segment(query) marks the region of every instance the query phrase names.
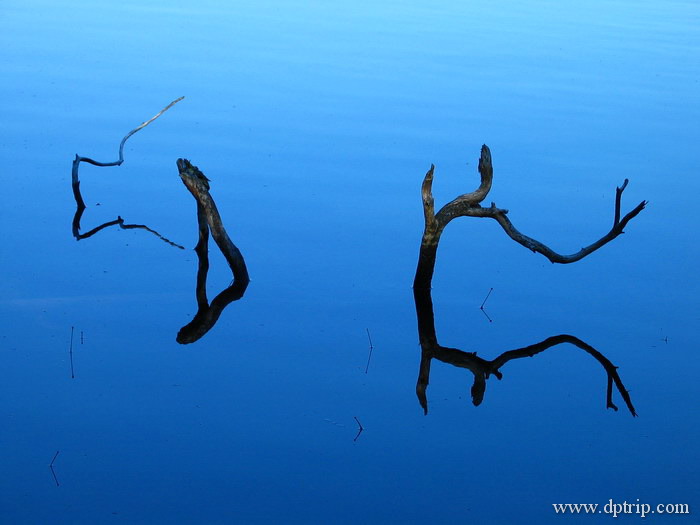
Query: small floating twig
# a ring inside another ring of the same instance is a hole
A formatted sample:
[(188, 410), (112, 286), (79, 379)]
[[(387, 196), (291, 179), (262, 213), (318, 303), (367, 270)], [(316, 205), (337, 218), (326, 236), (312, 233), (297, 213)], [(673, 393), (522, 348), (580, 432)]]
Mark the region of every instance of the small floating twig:
[(54, 456), (49, 465), (50, 470), (54, 479), (56, 486), (60, 486), (55, 472), (53, 466), (55, 460), (59, 454), (61, 450), (57, 450)]
[(369, 329), (367, 328), (366, 330), (367, 332), (369, 344), (369, 354), (365, 372), (367, 375), (372, 353), (373, 347)]
[(126, 134), (120, 143), (118, 153), (119, 157), (116, 161), (108, 162), (97, 161), (88, 157), (84, 157), (76, 154), (72, 166), (72, 188), (77, 208), (73, 220), (72, 228), (74, 237), (78, 240), (84, 239), (109, 226), (119, 225), (122, 229), (135, 228), (145, 229), (169, 244), (184, 250), (184, 247), (177, 244), (164, 237), (157, 232), (143, 225), (125, 225), (123, 220), (120, 216), (115, 221), (110, 221), (99, 226), (84, 234), (80, 234), (80, 222), (86, 206), (80, 191), (79, 167), (82, 162), (91, 164), (100, 167), (120, 166), (124, 161), (124, 147), (127, 140), (134, 134), (148, 125), (163, 114), (166, 111), (185, 97), (180, 97), (170, 103), (154, 116)]
[(493, 290), (493, 287), (491, 287), (485, 298), (482, 303), (480, 307), (480, 309), (484, 309), (485, 304)]
[(356, 436), (353, 441), (357, 441), (357, 440), (361, 434), (363, 432), (364, 428), (361, 423), (357, 417), (353, 416), (359, 427), (359, 430)]
[(71, 330), (71, 335), (69, 351), (70, 360), (71, 372), (71, 378), (74, 379), (75, 377), (74, 373), (73, 356), (73, 342), (74, 328), (72, 325)]
[(487, 318), (489, 322), (492, 322), (492, 319), (488, 315), (485, 310), (484, 307), (486, 302), (490, 296), (493, 290), (493, 287), (491, 287), (480, 307), (480, 309), (484, 314)]

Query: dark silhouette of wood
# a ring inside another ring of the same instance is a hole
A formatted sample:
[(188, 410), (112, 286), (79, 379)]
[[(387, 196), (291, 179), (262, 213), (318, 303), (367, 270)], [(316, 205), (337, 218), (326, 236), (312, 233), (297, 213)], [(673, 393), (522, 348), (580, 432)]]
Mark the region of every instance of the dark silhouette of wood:
[(437, 249), (442, 232), (449, 222), (458, 217), (469, 217), (490, 218), (496, 220), (510, 238), (534, 252), (541, 253), (553, 263), (567, 264), (575, 262), (589, 255), (620, 235), (627, 223), (645, 208), (647, 201), (643, 201), (621, 219), (620, 214), (621, 196), (628, 183), (627, 178), (621, 187), (617, 188), (613, 224), (611, 230), (595, 242), (570, 255), (559, 254), (544, 244), (519, 232), (507, 216), (509, 210), (498, 208), (493, 202), (490, 207), (484, 208), (480, 204), (490, 192), (493, 176), (492, 156), (488, 146), (482, 145), (478, 168), (481, 178), (480, 186), (476, 191), (458, 196), (435, 213), (432, 186), (435, 168), (433, 164), (425, 176), (422, 186), (422, 195), (425, 224), (414, 283), (414, 287), (430, 286), (434, 270)]
[(478, 356), (476, 352), (465, 352), (455, 348), (445, 347), (439, 344), (435, 330), (433, 306), (430, 287), (415, 287), (414, 293), (418, 322), (419, 338), (422, 351), (419, 373), (415, 392), (426, 415), (428, 411), (427, 387), (429, 383), (430, 367), (432, 358), (471, 371), (474, 377), (471, 389), (472, 402), (476, 406), (481, 405), (486, 389), (486, 381), (492, 374), (500, 380), (503, 376), (500, 369), (511, 360), (534, 356), (549, 349), (565, 343), (570, 344), (586, 352), (599, 362), (607, 374), (607, 390), (606, 399), (607, 407), (617, 411), (618, 408), (613, 401), (613, 382), (633, 417), (637, 415), (628, 392), (624, 386), (615, 366), (601, 353), (593, 347), (575, 336), (564, 334), (553, 336), (535, 344), (504, 352), (491, 361)]
[[(209, 192), (209, 181), (200, 170), (186, 159), (177, 159), (177, 165), (181, 179), (196, 201), (199, 237), (195, 250), (198, 257), (198, 269), (196, 287), (196, 295), (198, 310), (192, 321), (179, 330), (176, 340), (183, 345), (197, 341), (211, 329), (218, 320), (224, 310), (230, 303), (243, 297), (249, 283), (249, 276), (243, 256), (230, 239), (222, 222), (216, 205)], [(225, 258), (233, 274), (233, 283), (217, 295), (211, 303), (208, 302), (206, 288), (209, 265), (208, 252), (209, 230)]]
[(80, 189), (79, 171), (80, 163), (85, 162), (100, 167), (105, 167), (120, 166), (124, 161), (123, 149), (126, 142), (131, 136), (151, 123), (178, 102), (185, 98), (179, 97), (164, 108), (154, 116), (126, 134), (120, 143), (118, 151), (119, 158), (116, 161), (108, 162), (97, 161), (88, 157), (83, 157), (76, 154), (72, 164), (72, 188), (73, 194), (76, 204), (76, 211), (73, 218), (72, 225), (73, 236), (78, 240), (80, 240), (90, 237), (105, 228), (117, 225), (123, 229), (143, 229), (152, 233), (170, 245), (183, 249), (183, 247), (171, 241), (164, 237), (156, 231), (144, 225), (130, 224), (125, 224), (123, 219), (119, 215), (116, 220), (106, 222), (98, 226), (83, 234), (80, 233), (82, 216), (86, 208)]
[(572, 335), (563, 334), (550, 337), (538, 343), (503, 353), (491, 361), (477, 356), (476, 352), (469, 353), (458, 349), (441, 346), (438, 341), (435, 329), (431, 287), (439, 241), (443, 231), (449, 222), (458, 217), (492, 218), (498, 222), (509, 237), (534, 252), (541, 253), (553, 263), (567, 264), (575, 262), (589, 255), (620, 235), (628, 222), (643, 210), (647, 203), (643, 201), (620, 219), (621, 196), (628, 183), (627, 179), (616, 190), (613, 226), (610, 231), (588, 246), (570, 255), (559, 254), (544, 244), (519, 232), (507, 217), (508, 210), (499, 208), (493, 203), (486, 209), (480, 205), (490, 191), (493, 178), (493, 169), (491, 153), (487, 145), (482, 145), (478, 168), (481, 178), (480, 186), (473, 192), (461, 195), (445, 205), (435, 214), (432, 187), (435, 168), (432, 164), (422, 183), (422, 196), (425, 224), (413, 287), (417, 314), (419, 337), (422, 350), (420, 367), (416, 390), (419, 401), (426, 414), (428, 410), (427, 391), (432, 359), (470, 370), (475, 377), (471, 390), (472, 402), (476, 406), (482, 403), (486, 388), (486, 380), (492, 375), (502, 378), (500, 370), (507, 362), (524, 357), (530, 357), (561, 344), (568, 343), (586, 352), (599, 362), (607, 374), (607, 407), (618, 410), (612, 399), (614, 383), (632, 416), (637, 416), (636, 411), (615, 367), (604, 355), (588, 344)]

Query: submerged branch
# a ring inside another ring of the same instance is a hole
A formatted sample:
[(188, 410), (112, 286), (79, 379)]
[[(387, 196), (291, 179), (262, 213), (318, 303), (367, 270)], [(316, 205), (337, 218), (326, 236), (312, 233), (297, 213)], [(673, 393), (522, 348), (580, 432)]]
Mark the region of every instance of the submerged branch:
[(498, 208), (494, 203), (485, 208), (480, 205), (490, 190), (493, 176), (492, 158), (488, 146), (482, 145), (478, 168), (481, 176), (481, 186), (474, 192), (462, 195), (442, 207), (436, 215), (434, 208), (434, 202), (432, 194), (432, 186), (434, 175), (434, 165), (427, 173), (422, 184), (421, 193), (424, 211), (425, 224), (414, 287), (429, 287), (432, 279), (438, 243), (442, 232), (449, 222), (458, 217), (469, 217), (490, 218), (496, 220), (510, 238), (525, 247), (546, 257), (553, 263), (566, 264), (576, 262), (597, 250), (620, 235), (629, 221), (639, 214), (646, 207), (647, 201), (643, 201), (621, 219), (620, 214), (621, 196), (628, 183), (627, 178), (621, 187), (616, 189), (616, 195), (613, 226), (610, 231), (588, 246), (572, 254), (559, 254), (543, 243), (518, 231), (507, 216), (509, 210)]
[[(243, 297), (249, 283), (249, 276), (243, 256), (230, 239), (222, 222), (216, 205), (209, 192), (209, 181), (200, 170), (186, 159), (177, 159), (177, 165), (181, 179), (196, 201), (199, 237), (195, 250), (199, 261), (197, 277), (196, 294), (198, 310), (192, 321), (183, 327), (179, 332), (176, 339), (178, 343), (186, 344), (195, 342), (208, 332), (218, 320), (224, 310), (230, 303)], [(207, 299), (206, 286), (209, 266), (208, 251), (208, 243), (209, 231), (226, 259), (234, 278), (232, 284), (216, 296), (210, 305)]]
[(85, 162), (100, 167), (120, 166), (124, 161), (123, 151), (126, 141), (134, 134), (148, 125), (160, 116), (171, 107), (185, 97), (180, 97), (173, 101), (154, 116), (141, 124), (131, 131), (121, 140), (118, 151), (119, 157), (117, 161), (107, 162), (96, 161), (88, 157), (83, 157), (76, 154), (72, 164), (72, 191), (77, 206), (72, 223), (72, 232), (77, 241), (91, 236), (103, 229), (110, 226), (117, 225), (124, 229), (144, 229), (152, 233), (166, 242), (176, 247), (183, 249), (183, 247), (167, 239), (154, 230), (143, 225), (126, 225), (120, 216), (116, 220), (107, 222), (95, 228), (84, 234), (80, 234), (80, 222), (86, 206), (80, 191), (79, 168), (81, 162)]
[(124, 136), (120, 143), (118, 152), (119, 156), (118, 161), (104, 162), (96, 161), (87, 157), (82, 157), (77, 155), (73, 162), (73, 183), (75, 184), (78, 180), (78, 167), (80, 162), (85, 162), (100, 167), (120, 166), (124, 162), (123, 151), (126, 141), (134, 134), (148, 125), (162, 115), (162, 114), (184, 98), (184, 96), (178, 98), (170, 103), (155, 115), (132, 130)]
[(571, 335), (557, 335), (530, 346), (505, 352), (493, 360), (486, 360), (472, 353), (442, 346), (438, 342), (434, 322), (431, 288), (440, 236), (449, 222), (458, 217), (470, 217), (489, 218), (496, 220), (510, 238), (534, 252), (541, 253), (553, 263), (568, 264), (582, 259), (622, 234), (626, 225), (645, 208), (647, 202), (643, 201), (620, 219), (621, 197), (628, 184), (627, 178), (616, 191), (613, 226), (608, 232), (595, 242), (573, 254), (565, 255), (556, 252), (543, 243), (519, 232), (507, 217), (508, 210), (498, 208), (492, 203), (490, 207), (482, 207), (480, 203), (484, 200), (491, 188), (493, 176), (492, 158), (488, 146), (482, 145), (478, 168), (481, 178), (480, 186), (476, 191), (458, 196), (435, 213), (432, 189), (435, 168), (433, 164), (422, 181), (421, 192), (425, 223), (413, 287), (417, 313), (418, 329), (422, 353), (416, 392), (420, 403), (426, 414), (428, 409), (427, 398), (431, 360), (436, 359), (471, 371), (474, 377), (471, 393), (473, 404), (478, 405), (483, 401), (487, 380), (492, 374), (501, 379), (500, 368), (511, 360), (536, 354), (563, 343), (569, 343), (587, 352), (599, 362), (607, 373), (607, 407), (618, 410), (612, 399), (614, 383), (631, 414), (636, 417), (636, 411), (614, 365), (593, 347)]

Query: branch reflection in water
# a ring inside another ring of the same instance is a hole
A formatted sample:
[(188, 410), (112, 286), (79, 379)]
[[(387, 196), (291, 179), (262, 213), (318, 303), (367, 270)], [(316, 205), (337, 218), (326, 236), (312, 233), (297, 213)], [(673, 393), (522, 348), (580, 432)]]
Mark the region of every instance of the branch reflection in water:
[(505, 352), (493, 360), (485, 360), (472, 353), (441, 346), (438, 342), (435, 327), (431, 288), (440, 237), (445, 227), (454, 219), (460, 217), (493, 218), (500, 224), (508, 236), (521, 245), (548, 258), (552, 263), (567, 264), (575, 262), (591, 254), (622, 234), (625, 226), (646, 207), (645, 200), (621, 218), (621, 196), (628, 183), (627, 179), (616, 190), (613, 226), (609, 232), (590, 245), (571, 255), (563, 255), (555, 252), (543, 243), (520, 233), (506, 217), (508, 210), (496, 208), (495, 202), (488, 208), (481, 207), (481, 203), (491, 190), (493, 175), (492, 157), (489, 147), (483, 144), (478, 165), (481, 181), (476, 191), (458, 196), (435, 213), (432, 189), (435, 167), (431, 166), (424, 179), (421, 190), (425, 224), (413, 288), (422, 354), (416, 392), (424, 413), (428, 413), (427, 388), (429, 383), (430, 365), (433, 358), (471, 371), (475, 377), (471, 392), (473, 404), (477, 406), (481, 404), (486, 390), (486, 381), (492, 374), (501, 379), (500, 369), (510, 360), (533, 356), (560, 344), (569, 343), (583, 350), (595, 358), (607, 372), (607, 407), (618, 410), (612, 399), (614, 382), (632, 416), (637, 415), (629, 395), (620, 378), (616, 368), (606, 357), (591, 346), (574, 336), (565, 334), (553, 336), (533, 345)]
[(426, 415), (428, 411), (427, 387), (429, 383), (430, 369), (432, 359), (470, 370), (475, 377), (471, 390), (472, 403), (477, 406), (482, 403), (486, 388), (486, 381), (492, 374), (500, 380), (503, 376), (500, 369), (511, 360), (530, 357), (561, 344), (567, 343), (575, 346), (588, 353), (600, 363), (607, 375), (607, 408), (618, 409), (613, 400), (613, 382), (622, 397), (628, 409), (633, 416), (637, 415), (628, 392), (623, 384), (616, 367), (600, 352), (575, 336), (564, 334), (553, 336), (535, 344), (504, 352), (491, 361), (478, 357), (476, 352), (466, 352), (458, 349), (441, 346), (438, 341), (435, 328), (432, 298), (430, 288), (414, 288), (414, 296), (418, 321), (419, 338), (422, 351), (416, 390), (417, 397)]
[(184, 247), (175, 243), (164, 237), (156, 231), (144, 225), (132, 224), (126, 224), (120, 215), (115, 220), (106, 222), (94, 228), (83, 234), (80, 233), (82, 216), (86, 208), (80, 189), (79, 168), (81, 163), (83, 162), (100, 167), (109, 167), (120, 166), (124, 161), (124, 157), (123, 152), (126, 141), (134, 134), (148, 125), (162, 115), (162, 114), (185, 97), (180, 97), (169, 104), (154, 116), (126, 134), (120, 143), (118, 152), (119, 156), (118, 160), (109, 162), (97, 161), (88, 157), (83, 157), (76, 154), (72, 164), (72, 188), (74, 197), (76, 204), (76, 211), (72, 223), (72, 232), (77, 241), (90, 237), (103, 229), (116, 225), (123, 229), (143, 229), (152, 233), (165, 242), (180, 249), (184, 249)]
[[(186, 159), (178, 159), (177, 164), (180, 177), (197, 202), (197, 212), (199, 239), (195, 249), (199, 261), (196, 285), (196, 294), (198, 310), (192, 321), (183, 327), (179, 332), (176, 339), (178, 343), (185, 344), (192, 343), (198, 340), (212, 328), (225, 308), (232, 302), (241, 299), (249, 283), (249, 276), (243, 256), (230, 239), (222, 222), (215, 203), (209, 192), (209, 181), (200, 170)], [(217, 295), (210, 304), (207, 298), (206, 285), (209, 266), (208, 251), (208, 241), (210, 229), (213, 238), (228, 263), (233, 275), (233, 283)]]

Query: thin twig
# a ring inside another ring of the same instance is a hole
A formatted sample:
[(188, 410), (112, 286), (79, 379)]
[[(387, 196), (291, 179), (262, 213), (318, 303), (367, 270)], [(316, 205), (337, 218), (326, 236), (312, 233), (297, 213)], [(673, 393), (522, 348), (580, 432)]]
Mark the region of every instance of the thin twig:
[(71, 372), (71, 378), (74, 379), (75, 377), (74, 373), (73, 356), (73, 342), (74, 328), (72, 325), (71, 330), (71, 335), (69, 351), (70, 360)]
[(57, 450), (57, 451), (54, 456), (49, 465), (50, 470), (54, 479), (56, 486), (60, 486), (55, 472), (53, 466), (55, 460), (59, 454), (60, 450)]
[(483, 310), (485, 304), (493, 290), (493, 287), (491, 287), (485, 298), (482, 303), (480, 307), (481, 310)]
[(359, 429), (358, 433), (356, 436), (353, 441), (356, 442), (359, 437), (364, 430), (364, 428), (361, 423), (357, 417), (353, 416), (358, 425)]
[[(119, 157), (117, 161), (107, 162), (101, 162), (87, 157), (83, 157), (76, 154), (72, 166), (72, 188), (77, 207), (73, 222), (73, 233), (76, 239), (79, 240), (90, 236), (104, 228), (110, 226), (117, 224), (124, 228), (123, 220), (119, 217), (116, 221), (111, 221), (95, 228), (84, 235), (80, 235), (80, 220), (86, 207), (80, 191), (79, 168), (81, 162), (85, 162), (99, 167), (120, 166), (124, 161), (123, 151), (125, 143), (131, 136), (151, 123), (171, 107), (185, 97), (180, 97), (173, 101), (154, 116), (141, 124), (125, 135), (120, 144), (118, 153)], [(184, 248), (168, 240), (150, 228), (142, 227), (172, 245), (180, 248)], [(140, 228), (143, 226), (133, 226)]]
[(614, 214), (614, 225), (612, 226), (617, 226), (620, 220), (621, 197), (624, 190), (628, 184), (629, 180), (625, 179), (621, 187), (617, 187), (616, 190), (615, 211)]
[(491, 287), (480, 307), (480, 309), (484, 315), (485, 315), (489, 322), (493, 322), (489, 315), (486, 312), (484, 308), (486, 302), (490, 296), (493, 290), (493, 287)]
[(136, 128), (128, 133), (122, 140), (120, 144), (119, 153), (120, 163), (123, 162), (123, 150), (126, 140), (141, 129), (145, 127), (156, 119), (171, 107), (183, 99), (184, 99), (184, 96), (181, 96), (169, 104), (158, 113), (150, 119), (144, 122)]
[(369, 354), (365, 372), (367, 375), (370, 362), (372, 355), (373, 347), (369, 329), (367, 328), (366, 330), (367, 332), (369, 344)]
[(123, 150), (125, 143), (131, 136), (148, 125), (160, 116), (171, 107), (184, 98), (184, 96), (173, 101), (154, 116), (129, 132), (122, 140), (119, 147), (119, 158), (117, 161), (109, 162), (100, 162), (87, 157), (80, 157), (77, 154), (73, 164), (73, 184), (77, 181), (77, 177), (78, 171), (77, 167), (80, 162), (86, 162), (100, 167), (117, 166), (121, 165), (124, 161)]

